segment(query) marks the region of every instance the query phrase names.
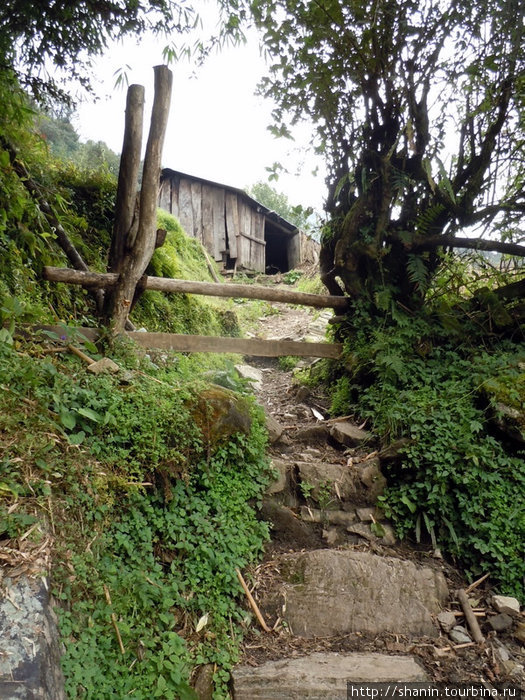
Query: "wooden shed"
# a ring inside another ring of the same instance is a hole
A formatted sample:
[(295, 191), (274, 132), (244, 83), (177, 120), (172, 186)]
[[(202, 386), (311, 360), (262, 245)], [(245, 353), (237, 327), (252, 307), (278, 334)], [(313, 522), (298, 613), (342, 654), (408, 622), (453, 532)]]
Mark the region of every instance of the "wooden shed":
[(159, 206), (177, 217), (187, 234), (201, 241), (211, 256), (226, 269), (240, 268), (260, 272), (285, 272), (298, 266), (302, 261), (301, 251), (304, 234), (292, 224), (258, 202), (242, 190), (170, 169), (164, 169), (161, 174)]

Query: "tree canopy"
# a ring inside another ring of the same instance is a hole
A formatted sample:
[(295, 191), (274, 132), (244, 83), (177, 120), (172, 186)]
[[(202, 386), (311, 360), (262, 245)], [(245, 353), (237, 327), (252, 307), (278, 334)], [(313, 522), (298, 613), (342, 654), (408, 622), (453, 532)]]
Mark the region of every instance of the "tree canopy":
[(310, 228), (309, 217), (313, 212), (310, 208), (305, 208), (301, 205), (292, 206), (286, 194), (279, 192), (274, 188), (265, 182), (260, 181), (246, 189), (247, 193), (263, 205), (274, 211), (282, 217), (302, 230), (306, 231)]
[(194, 26), (193, 10), (181, 0), (123, 0), (117, 3), (110, 0), (84, 0), (31, 2), (27, 0), (6, 0), (0, 9), (0, 66), (3, 70), (14, 69), (22, 86), (39, 99), (47, 95), (65, 97), (51, 71), (60, 70), (69, 80), (75, 79), (84, 87), (90, 87), (89, 57), (103, 53), (111, 40), (134, 34), (139, 35), (148, 30), (160, 34), (185, 31)]
[(342, 293), (338, 279), (350, 296), (375, 295), (379, 289), (409, 305), (417, 303), (439, 262), (438, 249), (458, 247), (492, 250), (524, 256), (523, 236), (525, 152), (523, 138), (525, 86), (523, 43), (524, 7), (516, 0), (423, 0), (349, 0), (276, 0), (254, 1), (252, 9), (271, 62), (270, 72), (261, 85), (262, 92), (276, 101), (274, 115), (279, 133), (287, 134), (291, 125), (306, 117), (315, 123), (314, 145), (325, 157), (328, 170), (328, 196), (326, 205), (331, 221), (324, 238), (322, 268), (325, 282), (332, 293)]

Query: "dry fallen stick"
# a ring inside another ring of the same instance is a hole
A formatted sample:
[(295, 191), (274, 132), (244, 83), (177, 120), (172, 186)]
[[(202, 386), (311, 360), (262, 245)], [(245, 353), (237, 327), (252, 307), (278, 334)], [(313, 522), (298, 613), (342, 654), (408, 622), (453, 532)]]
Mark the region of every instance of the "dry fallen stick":
[(467, 594), (469, 593), (477, 587), (484, 581), (488, 578), (490, 574), (488, 573), (487, 573), (471, 584), (465, 589), (465, 593)]
[(269, 632), (273, 631), (268, 627), (258, 607), (245, 582), (239, 569), (237, 567), (235, 570), (240, 583), (257, 618), (260, 624), (264, 631)]
[(88, 364), (94, 364), (95, 360), (90, 357), (81, 350), (75, 346), (74, 346), (70, 344), (69, 343), (68, 348), (72, 353), (76, 355)]
[(484, 638), (482, 634), (477, 620), (467, 597), (466, 591), (460, 588), (457, 592), (457, 598), (461, 605), (467, 622), (472, 634), (474, 641), (478, 643), (483, 642)]
[[(111, 614), (111, 620), (115, 630), (121, 653), (124, 655), (125, 654), (125, 650), (117, 623), (116, 615), (113, 611)], [(107, 602), (109, 606), (113, 606), (112, 605), (110, 594), (108, 589), (105, 583), (103, 586)]]

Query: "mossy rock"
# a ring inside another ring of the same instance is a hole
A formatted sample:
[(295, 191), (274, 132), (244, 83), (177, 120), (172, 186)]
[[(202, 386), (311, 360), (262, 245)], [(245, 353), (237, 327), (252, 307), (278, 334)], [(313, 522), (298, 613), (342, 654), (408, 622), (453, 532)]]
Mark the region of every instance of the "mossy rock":
[[(520, 443), (525, 443), (525, 370), (517, 376), (513, 376), (510, 382), (506, 376), (492, 378), (483, 384), (483, 392), (489, 400), (493, 410), (493, 423), (510, 438)], [(521, 362), (517, 364), (521, 371), (525, 368), (525, 364)]]
[(250, 402), (246, 398), (218, 385), (209, 385), (197, 393), (194, 403), (190, 408), (190, 412), (205, 441), (210, 445), (214, 445), (228, 438), (237, 433), (249, 434), (252, 423)]

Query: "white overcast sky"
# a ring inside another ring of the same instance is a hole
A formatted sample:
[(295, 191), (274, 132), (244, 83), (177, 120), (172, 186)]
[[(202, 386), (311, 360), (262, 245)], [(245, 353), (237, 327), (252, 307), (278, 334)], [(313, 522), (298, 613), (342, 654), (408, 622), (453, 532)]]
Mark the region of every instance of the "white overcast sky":
[[(293, 175), (281, 175), (278, 181), (268, 183), (287, 195), (292, 205), (312, 206), (320, 211), (325, 197), (325, 187), (321, 162), (306, 152), (310, 129), (306, 124), (296, 131), (295, 141), (274, 138), (266, 129), (271, 122), (272, 104), (254, 95), (257, 84), (265, 70), (264, 60), (260, 55), (256, 37), (252, 36), (244, 46), (226, 48), (210, 56), (202, 67), (194, 67), (186, 60), (171, 66), (174, 76), (171, 108), (163, 155), (163, 166), (240, 188), (244, 188), (268, 177), (266, 167), (280, 161)], [(112, 46), (105, 56), (95, 62), (93, 76), (98, 101), (80, 103), (75, 124), (82, 140), (104, 141), (119, 154), (122, 146), (126, 87), (115, 88), (115, 72), (125, 66), (129, 83), (145, 85), (146, 96), (144, 145), (146, 141), (153, 93), (153, 66), (163, 63), (162, 50), (166, 42), (146, 36), (138, 42), (134, 39)], [(311, 175), (316, 166), (320, 166), (318, 176)]]

